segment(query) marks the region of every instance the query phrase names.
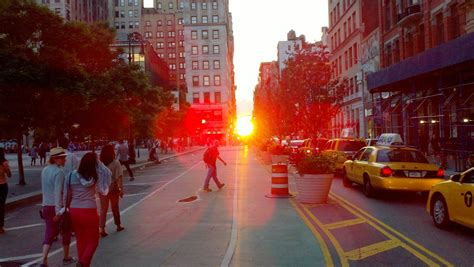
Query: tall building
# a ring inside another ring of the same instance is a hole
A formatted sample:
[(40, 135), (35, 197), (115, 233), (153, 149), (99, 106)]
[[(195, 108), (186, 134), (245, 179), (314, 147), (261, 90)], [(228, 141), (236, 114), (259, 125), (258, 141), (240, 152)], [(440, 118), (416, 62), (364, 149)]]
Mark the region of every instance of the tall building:
[(47, 6), (50, 10), (64, 18), (65, 20), (72, 21), (82, 21), (88, 23), (99, 21), (107, 21), (109, 18), (109, 11), (108, 0), (36, 0), (37, 3)]
[(202, 122), (201, 133), (202, 138), (211, 138), (225, 139), (235, 121), (235, 94), (233, 57), (234, 53), (234, 45), (231, 15), (229, 11), (229, 0), (206, 0), (202, 1), (186, 0), (184, 4), (184, 36), (186, 71), (186, 79), (188, 91), (187, 99)]
[[(356, 137), (366, 137), (366, 132), (363, 103), (364, 91), (361, 85), (362, 81), (360, 58), (360, 46), (363, 36), (362, 37), (363, 29), (361, 19), (363, 15), (370, 15), (368, 12), (362, 9), (362, 0), (329, 0), (329, 13), (330, 23), (329, 30), (330, 48), (331, 54), (330, 59), (330, 63), (332, 67), (332, 78), (340, 81), (346, 83), (348, 89), (344, 94), (343, 104), (339, 113), (332, 121), (332, 137), (339, 137), (344, 129), (351, 129), (355, 133)], [(375, 1), (369, 0), (370, 3)]]
[(285, 68), (286, 67), (286, 63), (288, 60), (290, 58), (301, 49), (302, 49), (305, 42), (305, 37), (306, 36), (302, 35), (299, 37), (297, 37), (295, 32), (296, 31), (292, 30), (287, 34), (287, 40), (285, 41), (279, 41), (277, 46), (278, 52), (278, 61), (279, 71), (280, 77), (282, 72)]
[(428, 142), (434, 135), (441, 140), (442, 147), (456, 158), (463, 158), (467, 152), (474, 150), (474, 71), (472, 67), (474, 63), (474, 0), (454, 0), (450, 1), (432, 0), (380, 0), (380, 7), (379, 40), (381, 69), (368, 75), (368, 90), (379, 99), (374, 107), (374, 131), (378, 134), (382, 132), (393, 132), (401, 134), (407, 144), (417, 146), (426, 151), (429, 147)]
[(128, 34), (135, 32), (139, 32), (141, 23), (143, 2), (142, 0), (109, 0), (109, 7), (110, 11), (109, 24), (116, 29), (116, 39), (119, 41), (128, 41)]

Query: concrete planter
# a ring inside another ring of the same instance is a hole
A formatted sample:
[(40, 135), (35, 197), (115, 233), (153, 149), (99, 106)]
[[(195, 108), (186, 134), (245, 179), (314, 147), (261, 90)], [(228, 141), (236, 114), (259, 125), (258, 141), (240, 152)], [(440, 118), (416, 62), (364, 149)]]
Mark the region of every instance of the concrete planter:
[(287, 155), (271, 155), (272, 160), (272, 164), (276, 164), (281, 163), (287, 164), (289, 160), (289, 156)]
[(326, 203), (331, 186), (334, 174), (317, 174), (319, 175), (311, 174), (304, 174), (306, 175), (296, 177), (296, 185), (298, 192), (298, 200), (303, 203), (319, 204)]

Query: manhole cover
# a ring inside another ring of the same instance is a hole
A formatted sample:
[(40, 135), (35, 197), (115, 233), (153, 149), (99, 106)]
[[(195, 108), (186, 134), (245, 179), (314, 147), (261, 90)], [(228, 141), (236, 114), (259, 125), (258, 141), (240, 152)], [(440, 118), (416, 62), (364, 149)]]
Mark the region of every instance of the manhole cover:
[(185, 198), (178, 201), (178, 202), (185, 203), (196, 201), (198, 198), (197, 196), (190, 196), (192, 197)]

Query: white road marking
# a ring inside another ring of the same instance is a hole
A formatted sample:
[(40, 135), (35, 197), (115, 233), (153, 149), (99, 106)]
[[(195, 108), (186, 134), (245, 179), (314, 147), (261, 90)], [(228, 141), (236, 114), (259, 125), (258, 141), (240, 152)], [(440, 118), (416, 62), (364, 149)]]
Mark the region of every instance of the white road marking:
[(131, 197), (136, 196), (149, 194), (146, 192), (143, 193), (129, 194), (124, 195), (124, 197)]
[(239, 164), (238, 163), (240, 155), (238, 152), (237, 154), (235, 172), (235, 178), (234, 187), (235, 185), (233, 204), (233, 214), (231, 232), (231, 236), (227, 250), (224, 258), (221, 264), (221, 267), (226, 267), (230, 266), (230, 264), (234, 255), (236, 249), (238, 236), (238, 223), (237, 219), (238, 217), (238, 209), (237, 211), (238, 205), (238, 174), (237, 176), (238, 168)]
[(41, 254), (29, 254), (31, 255), (17, 256), (18, 257), (2, 258), (1, 257), (0, 262), (4, 262), (15, 261), (27, 259), (40, 257), (43, 255)]
[[(194, 165), (176, 177), (169, 181), (165, 184), (149, 194), (135, 203), (120, 212), (121, 216), (127, 212), (138, 205), (142, 203), (149, 198), (153, 196), (157, 193), (161, 191), (171, 184), (179, 179), (185, 175), (197, 166), (201, 164), (201, 162), (199, 162)], [(37, 263), (41, 262), (42, 258), (40, 257), (41, 255), (37, 259), (21, 265), (23, 267), (23, 266), (27, 267)], [(61, 248), (56, 250), (49, 253), (49, 256), (53, 256), (63, 251), (63, 249)], [(110, 218), (106, 223), (107, 225), (113, 222), (113, 218)], [(76, 241), (73, 241), (70, 245), (70, 247), (72, 247), (76, 245)]]
[(159, 181), (161, 182), (157, 182), (141, 183), (136, 183), (124, 184), (124, 186), (143, 186), (150, 185), (163, 184), (169, 182), (167, 181)]
[(45, 225), (42, 223), (41, 223), (37, 223), (39, 224), (35, 224), (20, 226), (8, 228), (5, 228), (6, 231), (20, 230), (21, 229), (36, 227)]

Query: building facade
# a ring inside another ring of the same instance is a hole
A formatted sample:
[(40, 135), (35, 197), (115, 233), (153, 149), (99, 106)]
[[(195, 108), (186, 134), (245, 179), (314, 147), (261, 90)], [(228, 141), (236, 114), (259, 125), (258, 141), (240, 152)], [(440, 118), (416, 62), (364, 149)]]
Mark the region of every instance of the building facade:
[(108, 0), (36, 0), (37, 3), (47, 6), (49, 9), (66, 20), (69, 21), (82, 21), (87, 23), (91, 23), (99, 21), (109, 21), (109, 5)]
[(443, 148), (450, 158), (456, 169), (462, 169), (463, 160), (474, 148), (474, 72), (472, 67), (474, 63), (474, 0), (453, 0), (449, 1), (433, 0), (380, 0), (380, 22), (379, 26), (380, 38), (380, 56), (381, 70), (368, 75), (368, 88), (372, 94), (378, 96), (374, 109), (374, 132), (391, 132), (400, 133), (408, 145), (415, 146), (426, 152), (431, 151), (429, 141), (434, 138), (440, 139)]
[(285, 41), (279, 41), (277, 46), (278, 52), (278, 59), (279, 73), (281, 77), (281, 75), (286, 66), (286, 63), (288, 60), (290, 58), (301, 49), (302, 49), (305, 42), (305, 37), (306, 36), (302, 35), (299, 37), (297, 37), (295, 32), (296, 31), (292, 30), (287, 34), (287, 40)]
[(128, 41), (128, 34), (135, 32), (139, 32), (141, 23), (143, 2), (142, 0), (109, 0), (109, 6), (110, 14), (109, 25), (115, 28), (116, 32), (116, 39), (119, 41)]

